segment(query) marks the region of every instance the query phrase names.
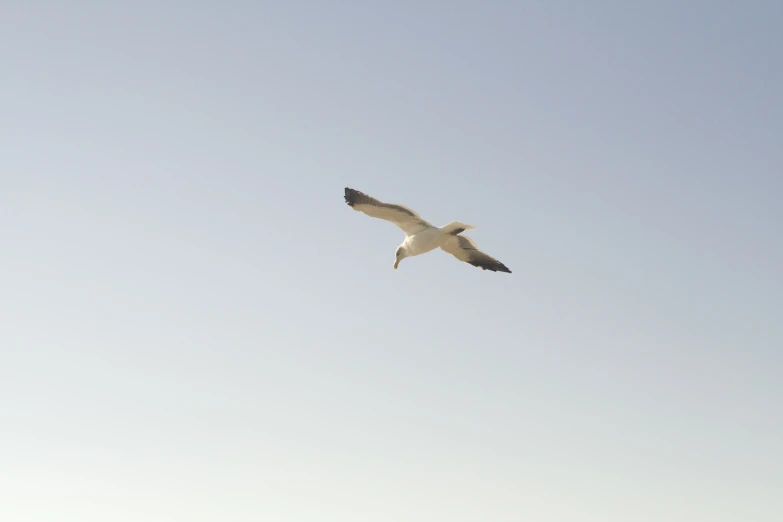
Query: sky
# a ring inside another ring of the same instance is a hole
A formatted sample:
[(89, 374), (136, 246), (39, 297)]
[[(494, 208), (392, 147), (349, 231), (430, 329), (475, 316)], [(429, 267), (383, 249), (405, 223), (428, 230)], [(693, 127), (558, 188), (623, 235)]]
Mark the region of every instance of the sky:
[[(783, 4), (774, 1), (548, 2), (183, 2), (42, 1), (5, 1), (0, 8), (0, 246), (0, 519), (18, 522), (384, 521), (691, 522), (783, 520), (783, 204)], [(345, 186), (415, 209), (437, 226), (458, 220), (478, 227), (468, 235), (514, 274), (484, 272), (438, 251), (391, 266), (404, 234), (393, 225), (352, 211), (342, 200)]]

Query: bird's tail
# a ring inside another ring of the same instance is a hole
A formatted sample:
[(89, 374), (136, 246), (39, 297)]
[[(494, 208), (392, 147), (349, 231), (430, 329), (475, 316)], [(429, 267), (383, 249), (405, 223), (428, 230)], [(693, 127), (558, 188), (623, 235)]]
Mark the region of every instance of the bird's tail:
[(465, 224), (460, 222), (452, 222), (440, 228), (444, 233), (455, 236), (465, 231), (475, 229), (475, 227), (470, 225)]

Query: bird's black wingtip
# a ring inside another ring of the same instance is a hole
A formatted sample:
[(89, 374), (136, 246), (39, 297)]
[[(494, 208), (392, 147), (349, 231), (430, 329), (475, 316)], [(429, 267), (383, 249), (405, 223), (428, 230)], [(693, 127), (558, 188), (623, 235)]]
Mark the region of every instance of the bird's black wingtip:
[(344, 192), (345, 193), (344, 197), (345, 201), (349, 206), (353, 207), (355, 203), (356, 192), (355, 190), (348, 187), (345, 187)]
[(494, 267), (496, 271), (501, 272), (508, 273), (512, 273), (511, 270), (502, 263), (498, 262), (496, 266)]
[(476, 261), (469, 261), (469, 265), (470, 264), (485, 271), (488, 270), (493, 272), (497, 272), (512, 273), (505, 265), (497, 261), (490, 263), (484, 263)]

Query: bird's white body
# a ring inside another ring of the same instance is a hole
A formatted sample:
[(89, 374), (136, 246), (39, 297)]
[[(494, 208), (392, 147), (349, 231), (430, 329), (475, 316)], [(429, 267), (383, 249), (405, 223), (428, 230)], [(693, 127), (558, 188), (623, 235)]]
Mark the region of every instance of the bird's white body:
[(452, 237), (445, 233), (440, 227), (429, 228), (410, 236), (407, 236), (401, 245), (409, 256), (415, 256), (430, 252), (442, 246), (448, 237)]

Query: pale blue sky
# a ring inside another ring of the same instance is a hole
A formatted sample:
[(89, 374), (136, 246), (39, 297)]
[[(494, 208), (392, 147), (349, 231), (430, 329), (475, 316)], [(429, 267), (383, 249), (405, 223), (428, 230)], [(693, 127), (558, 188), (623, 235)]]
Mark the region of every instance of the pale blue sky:
[[(0, 519), (18, 522), (256, 521), (285, 522), (460, 522), (464, 521), (617, 522), (780, 521), (783, 517), (783, 274), (783, 66), (783, 4), (776, 2), (427, 2), (83, 2), (8, 2), (0, 8), (0, 216)], [(478, 226), (470, 236), (514, 271), (512, 275), (483, 272), (438, 252), (391, 267), (401, 231), (348, 209), (341, 196), (345, 185), (413, 208), (438, 225), (458, 220)]]

